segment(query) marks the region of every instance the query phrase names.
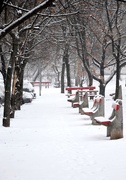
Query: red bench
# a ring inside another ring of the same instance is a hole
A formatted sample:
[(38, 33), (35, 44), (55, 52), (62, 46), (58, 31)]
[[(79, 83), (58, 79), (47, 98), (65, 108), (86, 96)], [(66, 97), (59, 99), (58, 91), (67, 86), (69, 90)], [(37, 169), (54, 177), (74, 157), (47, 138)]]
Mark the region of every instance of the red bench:
[(41, 84), (43, 86), (45, 86), (45, 88), (49, 88), (49, 87), (51, 84), (51, 82), (45, 81), (46, 82), (41, 82), (41, 83), (38, 81), (34, 81), (36, 82), (30, 82), (34, 85), (32, 86), (39, 86)]
[(96, 117), (94, 118), (96, 121), (98, 123), (102, 125), (108, 126), (115, 120), (116, 116), (115, 111), (117, 113), (119, 109), (119, 103), (115, 101), (114, 101), (112, 105), (112, 107), (114, 111), (113, 111), (111, 116), (108, 118), (107, 118), (103, 116)]
[(81, 113), (82, 108), (89, 107), (88, 96), (87, 92), (85, 92), (79, 91), (80, 95), (79, 93), (79, 102), (75, 102), (73, 103), (73, 107), (76, 108), (78, 107), (79, 109), (79, 113)]
[(96, 95), (93, 100), (94, 100), (93, 106), (90, 108), (83, 108), (81, 109), (81, 113), (82, 115), (86, 115), (90, 116), (91, 120), (92, 120), (92, 124), (97, 124), (95, 120), (94, 122), (94, 118), (97, 116), (104, 116), (104, 97), (101, 95)]
[(123, 137), (123, 114), (122, 105), (122, 101), (121, 99), (117, 99), (117, 100), (113, 102), (112, 107), (112, 113), (110, 117), (108, 118), (107, 118), (103, 116), (95, 117), (94, 120), (98, 123), (102, 125), (107, 126), (107, 137), (111, 136), (110, 137), (110, 139), (118, 139)]
[(72, 94), (72, 91), (77, 91), (77, 90), (81, 91), (85, 91), (88, 92), (88, 97), (90, 97), (90, 99), (93, 99), (96, 94), (97, 96), (98, 90), (97, 91), (95, 86), (88, 86), (86, 87), (66, 87), (67, 95), (69, 97), (73, 96), (74, 95), (76, 94)]
[(67, 101), (72, 103), (72, 107), (75, 108), (79, 108), (79, 112), (81, 112), (81, 109), (85, 107), (88, 107), (88, 95), (86, 91), (78, 91), (80, 90), (76, 91), (76, 93), (74, 97), (72, 96), (70, 96), (67, 100)]
[(66, 89), (64, 90), (68, 91), (67, 95), (70, 96), (68, 95), (72, 94), (72, 90), (76, 91), (74, 90), (78, 91), (76, 90), (93, 90), (97, 88), (94, 86), (88, 86), (86, 87), (66, 87)]
[(76, 102), (79, 102), (79, 91), (76, 91), (76, 92), (75, 96), (67, 99), (68, 102), (71, 102), (73, 108), (73, 104)]

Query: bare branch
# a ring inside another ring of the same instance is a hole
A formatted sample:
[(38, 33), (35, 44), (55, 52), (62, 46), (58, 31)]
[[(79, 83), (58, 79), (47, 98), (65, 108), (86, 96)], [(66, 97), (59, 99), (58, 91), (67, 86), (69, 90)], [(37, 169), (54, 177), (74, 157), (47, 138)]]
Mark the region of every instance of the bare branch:
[(41, 10), (45, 9), (50, 6), (53, 6), (53, 4), (55, 0), (47, 0), (45, 1), (34, 8), (19, 18), (13, 22), (5, 28), (0, 30), (0, 39), (1, 39), (8, 33), (13, 29), (17, 27), (17, 26), (25, 21), (31, 17), (35, 15)]

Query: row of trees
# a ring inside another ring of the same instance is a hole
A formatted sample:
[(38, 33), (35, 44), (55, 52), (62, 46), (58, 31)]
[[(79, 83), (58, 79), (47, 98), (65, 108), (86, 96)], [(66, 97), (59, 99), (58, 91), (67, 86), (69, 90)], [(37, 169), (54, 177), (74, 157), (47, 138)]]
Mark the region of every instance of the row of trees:
[[(10, 0), (1, 2), (1, 10), (0, 8), (1, 16), (0, 20), (1, 24), (0, 36), (1, 42), (0, 44), (1, 48), (1, 73), (2, 73), (5, 85), (5, 98), (4, 105), (3, 122), (3, 126), (8, 127), (10, 126), (10, 118), (13, 118), (16, 109), (20, 109), (22, 102), (22, 96), (23, 80), (24, 70), (30, 56), (32, 56), (32, 52), (35, 46), (34, 41), (36, 34), (36, 32), (39, 26), (46, 21), (47, 16), (43, 14), (41, 14), (41, 11), (45, 11), (48, 9), (53, 7), (53, 4), (54, 0), (47, 0), (42, 2), (33, 0), (31, 1), (17, 1)], [(41, 21), (39, 21), (39, 20), (41, 16)]]
[[(0, 6), (0, 47), (1, 73), (2, 73), (5, 85), (5, 96), (3, 120), (3, 126), (8, 127), (10, 126), (10, 118), (14, 117), (15, 110), (21, 108), (21, 104), (24, 72), (27, 64), (32, 64), (41, 70), (49, 66), (56, 72), (59, 80), (59, 75), (61, 72), (61, 93), (64, 93), (65, 70), (67, 77), (67, 86), (71, 86), (71, 79), (72, 77), (76, 78), (76, 83), (81, 84), (82, 77), (84, 76), (88, 77), (88, 84), (90, 87), (93, 83), (93, 79), (97, 80), (100, 85), (100, 93), (105, 96), (105, 87), (116, 73), (116, 94), (115, 98), (117, 98), (119, 93), (119, 80), (121, 69), (126, 63), (125, 57), (126, 57), (125, 45), (126, 31), (126, 14), (125, 10), (126, 6), (125, 1), (111, 0), (32, 0), (24, 1), (2, 0)], [(105, 72), (111, 70), (109, 78), (105, 80)], [(36, 71), (33, 76), (35, 81), (38, 72)]]

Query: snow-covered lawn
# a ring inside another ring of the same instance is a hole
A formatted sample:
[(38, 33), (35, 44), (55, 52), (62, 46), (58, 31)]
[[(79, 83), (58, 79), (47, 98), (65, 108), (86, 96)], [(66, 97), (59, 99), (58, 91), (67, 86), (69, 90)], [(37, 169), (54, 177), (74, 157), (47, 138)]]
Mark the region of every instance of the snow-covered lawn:
[[(11, 120), (11, 126), (8, 128), (2, 127), (2, 114), (1, 114), (0, 137), (0, 180), (120, 180), (126, 180), (126, 121), (125, 123), (126, 115), (126, 88), (123, 82), (123, 99), (124, 121), (124, 138), (117, 140), (110, 140), (106, 135), (106, 127), (98, 125), (92, 125), (90, 119), (87, 117), (78, 113), (78, 108), (72, 108), (65, 95), (60, 93), (60, 88), (43, 88), (41, 96), (37, 95), (37, 98), (32, 101), (32, 103), (23, 105), (21, 111), (17, 111), (15, 118)], [(105, 110), (106, 117), (111, 114), (111, 110), (112, 98), (108, 95), (112, 90), (113, 86), (111, 82), (106, 91)], [(38, 88), (36, 88), (36, 93), (38, 94)]]

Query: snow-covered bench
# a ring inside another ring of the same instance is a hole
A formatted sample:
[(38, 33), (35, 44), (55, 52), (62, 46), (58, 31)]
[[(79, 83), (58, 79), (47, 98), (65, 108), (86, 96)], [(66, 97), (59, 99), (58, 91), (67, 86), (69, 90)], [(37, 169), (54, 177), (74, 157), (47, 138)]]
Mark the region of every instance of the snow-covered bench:
[(99, 116), (104, 116), (104, 96), (100, 95), (96, 95), (93, 100), (94, 102), (92, 107), (90, 108), (83, 108), (81, 109), (81, 113), (82, 115), (86, 115), (90, 116), (91, 120), (92, 120), (92, 124), (97, 124), (95, 120), (94, 122), (94, 117)]
[(79, 102), (79, 90), (77, 91), (76, 92), (74, 97), (72, 96), (67, 99), (67, 100), (69, 103), (70, 101), (73, 108), (73, 103), (78, 102)]
[(93, 90), (97, 88), (94, 86), (87, 86), (85, 87), (66, 87), (66, 89), (65, 89), (67, 92), (68, 98), (70, 95), (71, 93), (72, 95), (72, 91), (75, 91), (82, 90), (80, 91), (85, 90)]
[(67, 101), (72, 103), (72, 107), (75, 108), (79, 107), (80, 104), (84, 96), (85, 96), (85, 92), (83, 92), (79, 90), (77, 91), (76, 92), (74, 96), (72, 94), (67, 100)]
[(123, 116), (122, 101), (121, 99), (118, 99), (114, 101), (112, 105), (112, 113), (110, 117), (108, 118), (107, 118), (103, 116), (94, 117), (94, 120), (98, 123), (102, 125), (107, 126), (107, 137), (111, 136), (110, 137), (110, 139), (118, 139), (123, 137)]
[[(93, 97), (98, 94), (98, 90), (92, 89), (89, 88), (88, 90), (88, 86), (87, 89), (80, 88), (77, 90), (75, 90), (83, 93), (87, 92), (89, 98), (91, 99), (95, 98)], [(70, 97), (75, 96), (75, 92), (74, 94), (70, 93), (68, 93), (65, 95), (69, 98), (72, 98)], [(76, 89), (74, 88), (68, 88), (71, 89)]]
[(73, 105), (74, 108), (78, 108), (77, 107), (79, 108), (79, 113), (81, 113), (81, 109), (87, 107), (89, 107), (88, 97), (88, 93), (86, 92), (79, 91), (79, 101), (78, 102), (74, 102)]
[(88, 92), (84, 92), (84, 95), (83, 93), (82, 98), (79, 104), (79, 113), (81, 113), (83, 107), (84, 108), (88, 108), (89, 106), (88, 96)]

